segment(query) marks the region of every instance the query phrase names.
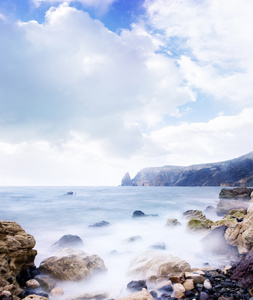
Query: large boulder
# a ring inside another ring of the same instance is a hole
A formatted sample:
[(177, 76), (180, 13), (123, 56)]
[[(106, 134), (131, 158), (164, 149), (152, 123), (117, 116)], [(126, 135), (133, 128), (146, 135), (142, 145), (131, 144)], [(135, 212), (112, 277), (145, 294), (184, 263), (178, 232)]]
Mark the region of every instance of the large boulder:
[(33, 249), (36, 242), (33, 236), (25, 232), (19, 224), (15, 222), (5, 221), (0, 221), (0, 277), (1, 279), (0, 284), (0, 288), (10, 284), (10, 278), (13, 283), (13, 287), (10, 292), (15, 295), (19, 294), (21, 291), (19, 285), (16, 281), (16, 277), (20, 274), (21, 270), (29, 268), (30, 266), (34, 266), (34, 261), (37, 251)]
[(201, 220), (203, 219), (190, 219), (187, 224), (187, 231), (196, 232), (201, 232), (210, 230), (213, 223), (211, 220), (207, 219)]
[(250, 252), (239, 264), (235, 269), (231, 277), (232, 280), (235, 280), (242, 284), (243, 286), (247, 287), (252, 285), (253, 283), (253, 252)]
[(154, 278), (167, 278), (172, 275), (179, 274), (183, 272), (191, 270), (190, 265), (186, 261), (168, 254), (155, 251), (148, 251), (136, 257), (130, 264), (128, 272), (129, 275), (133, 276), (133, 275), (141, 279), (150, 280)]
[(253, 250), (253, 204), (251, 204), (248, 209), (247, 211), (247, 215), (245, 215), (244, 219), (240, 222), (231, 223), (229, 229), (228, 227), (225, 233), (225, 238), (226, 240), (229, 244), (237, 247), (240, 254), (244, 254), (249, 252), (249, 251)]
[(237, 187), (239, 188), (227, 189), (229, 188), (224, 188), (220, 191), (219, 196), (220, 198), (231, 199), (239, 199), (250, 200), (253, 189), (251, 188)]
[(55, 279), (62, 280), (79, 281), (83, 279), (90, 278), (94, 272), (105, 271), (107, 270), (102, 259), (96, 255), (88, 255), (80, 250), (75, 250), (70, 248), (66, 248), (59, 251), (56, 256), (50, 257), (42, 261), (39, 268), (41, 272), (50, 275)]

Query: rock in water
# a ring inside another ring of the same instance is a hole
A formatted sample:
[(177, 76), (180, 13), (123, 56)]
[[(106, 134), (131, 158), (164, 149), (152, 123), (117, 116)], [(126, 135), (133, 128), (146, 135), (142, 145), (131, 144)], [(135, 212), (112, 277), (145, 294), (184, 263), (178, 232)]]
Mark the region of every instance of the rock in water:
[(169, 227), (173, 227), (181, 225), (181, 223), (177, 220), (179, 219), (171, 218), (169, 219), (167, 219), (166, 224), (165, 226)]
[(33, 236), (25, 232), (19, 224), (15, 222), (5, 221), (0, 221), (0, 271), (1, 285), (9, 285), (8, 279), (12, 278), (13, 282), (12, 294), (16, 295), (21, 292), (17, 283), (16, 278), (22, 270), (34, 265), (34, 261), (37, 251), (32, 249), (35, 245), (35, 240)]
[(141, 280), (137, 281), (132, 281), (127, 284), (127, 288), (131, 291), (133, 292), (136, 291), (140, 291), (144, 288), (147, 289), (146, 281), (144, 280)]
[(93, 255), (89, 256), (80, 250), (76, 250), (68, 248), (66, 248), (59, 251), (56, 256), (50, 257), (41, 262), (39, 269), (44, 273), (50, 275), (56, 279), (63, 280), (78, 281), (86, 278), (90, 278), (94, 272), (103, 271), (108, 271), (104, 264), (103, 260), (97, 255)]
[(145, 213), (141, 212), (143, 211), (137, 210), (133, 212), (132, 218), (146, 217), (144, 216), (146, 216)]
[(205, 231), (210, 230), (213, 223), (211, 220), (207, 219), (203, 220), (199, 219), (190, 219), (187, 224), (187, 230), (190, 231), (197, 232), (201, 232)]
[(186, 219), (191, 220), (189, 219), (193, 219), (204, 220), (202, 221), (206, 220), (206, 216), (203, 214), (201, 210), (187, 210), (187, 211), (183, 213), (183, 215)]
[(133, 184), (133, 183), (130, 176), (128, 172), (124, 175), (124, 176), (121, 182), (121, 186), (132, 186)]
[(220, 191), (219, 196), (220, 198), (231, 199), (241, 199), (250, 200), (253, 189), (251, 188), (238, 187), (238, 188), (229, 189), (225, 188), (224, 188)]
[(186, 261), (174, 256), (156, 251), (147, 251), (137, 257), (132, 261), (128, 271), (129, 275), (134, 275), (138, 276), (142, 279), (149, 279), (153, 277), (160, 278), (168, 278), (169, 275), (175, 274), (179, 274), (183, 272), (191, 270), (190, 265)]
[(83, 246), (83, 241), (79, 236), (75, 235), (68, 234), (63, 236), (56, 242), (52, 245), (52, 247), (61, 248), (74, 247)]
[(94, 228), (106, 227), (110, 225), (110, 223), (106, 221), (103, 221), (96, 223), (92, 225), (89, 225), (89, 227)]

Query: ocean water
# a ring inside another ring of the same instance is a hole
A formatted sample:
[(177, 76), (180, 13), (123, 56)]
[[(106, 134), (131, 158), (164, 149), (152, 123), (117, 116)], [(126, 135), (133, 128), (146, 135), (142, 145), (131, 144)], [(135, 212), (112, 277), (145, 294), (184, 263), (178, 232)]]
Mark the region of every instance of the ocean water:
[[(217, 187), (117, 187), (0, 187), (0, 199), (1, 203), (0, 214), (0, 220), (16, 221), (29, 233), (35, 237), (38, 254), (35, 263), (38, 267), (43, 259), (55, 254), (55, 250), (50, 246), (66, 233), (80, 236), (84, 242), (82, 250), (89, 254), (97, 254), (103, 259), (108, 270), (107, 274), (96, 276), (91, 280), (79, 283), (68, 282), (57, 284), (64, 287), (65, 296), (98, 290), (107, 291), (111, 297), (118, 297), (124, 294), (127, 282), (139, 278), (127, 277), (127, 271), (133, 258), (143, 252), (152, 249), (152, 245), (163, 242), (166, 246), (166, 250), (157, 250), (182, 258), (189, 262), (192, 267), (201, 267), (205, 262), (218, 267), (222, 262), (222, 257), (212, 257), (203, 251), (201, 243), (202, 234), (193, 234), (186, 231), (186, 221), (183, 217), (183, 212), (189, 209), (198, 209), (203, 210), (209, 205), (216, 206), (219, 200), (218, 196), (221, 188)], [(165, 226), (167, 218), (177, 218), (183, 225), (172, 229)], [(157, 214), (157, 217), (152, 217), (133, 219), (132, 215), (135, 210), (141, 210), (146, 214)], [(101, 221), (108, 221), (110, 226), (102, 228), (92, 228), (88, 226)], [(141, 236), (140, 240), (130, 243), (125, 240), (135, 236)], [(217, 219), (216, 215), (206, 215), (212, 219)], [(66, 195), (68, 191), (73, 191), (74, 195)]]

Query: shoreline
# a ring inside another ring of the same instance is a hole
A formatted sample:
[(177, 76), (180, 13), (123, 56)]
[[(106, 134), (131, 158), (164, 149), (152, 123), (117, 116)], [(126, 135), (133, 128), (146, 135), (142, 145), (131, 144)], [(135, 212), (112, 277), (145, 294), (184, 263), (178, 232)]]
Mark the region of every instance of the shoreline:
[[(234, 280), (231, 280), (232, 271), (234, 271), (239, 262), (237, 260), (231, 267), (229, 272), (229, 269), (221, 269), (207, 270), (208, 266), (201, 269), (206, 273), (198, 275), (204, 277), (204, 279), (201, 283), (193, 280), (195, 279), (188, 276), (195, 276), (197, 271), (196, 269), (191, 269), (194, 273), (190, 275), (185, 273), (191, 271), (180, 270), (179, 275), (173, 274), (168, 273), (166, 278), (164, 278), (157, 276), (157, 279), (153, 278), (153, 281), (143, 276), (143, 281), (144, 279), (148, 290), (151, 294), (154, 299), (173, 299), (170, 295), (177, 295), (176, 299), (180, 299), (186, 296), (186, 299), (216, 299), (215, 295), (220, 293), (220, 297), (221, 296), (231, 297), (231, 292), (233, 297), (243, 297), (241, 298), (232, 298), (235, 299), (250, 299), (251, 296), (249, 287), (251, 284), (247, 287), (242, 285)], [(249, 218), (251, 213), (252, 213), (250, 201), (248, 201), (249, 205), (247, 212), (243, 217), (239, 218), (239, 214), (243, 212), (238, 209), (235, 213), (227, 216), (227, 218), (219, 220), (226, 224), (215, 224), (219, 227), (223, 226), (227, 226), (226, 231), (230, 228), (234, 230), (241, 225), (247, 222), (247, 218)], [(10, 293), (13, 287), (9, 286), (14, 283), (7, 282), (10, 283), (1, 287), (2, 290), (0, 295), (2, 300), (9, 296), (8, 300), (12, 299), (12, 295), (14, 299), (18, 299), (16, 295)], [(252, 245), (234, 245), (239, 242), (235, 240), (231, 240), (231, 246), (238, 248), (239, 252), (243, 253), (245, 254), (241, 255), (240, 260), (245, 260), (246, 253), (250, 253), (250, 248)], [(22, 250), (26, 247), (28, 252), (34, 251), (32, 245), (33, 244), (31, 235), (27, 234), (28, 239), (25, 243), (23, 238), (22, 242), (19, 237), (18, 242), (22, 244)], [(203, 219), (203, 213), (202, 216), (191, 216), (189, 221), (194, 219), (198, 220), (198, 226), (204, 222), (205, 224), (207, 218)], [(191, 289), (183, 291), (184, 284), (185, 282), (189, 283), (190, 278), (193, 286), (191, 284)], [(166, 279), (167, 291), (162, 289), (158, 286)], [(207, 284), (208, 283), (204, 281), (209, 280), (212, 285), (213, 285), (211, 289), (206, 288)], [(51, 295), (48, 297), (52, 298), (56, 297), (60, 299), (64, 299), (64, 295), (60, 296)], [(175, 294), (177, 287), (183, 294), (179, 295)], [(213, 231), (215, 227), (211, 228), (212, 225), (209, 224), (209, 232)], [(36, 290), (30, 289), (28, 288), (29, 293), (36, 292)], [(204, 229), (200, 227), (199, 229), (194, 228), (195, 231), (202, 230)], [(102, 296), (101, 294), (99, 299), (110, 299), (107, 297), (101, 298)], [(92, 299), (90, 298), (84, 297), (81, 299)], [(17, 224), (19, 226), (19, 230), (24, 230)], [(127, 296), (130, 300), (131, 294)], [(129, 287), (126, 292), (129, 294)], [(130, 291), (134, 293), (135, 289)], [(170, 279), (171, 283), (167, 284)], [(13, 228), (9, 231), (13, 232)], [(11, 237), (15, 238), (15, 234)], [(29, 279), (32, 279), (37, 276), (35, 276)], [(147, 292), (143, 291), (144, 295)], [(47, 295), (45, 292), (43, 296)], [(20, 235), (20, 231), (19, 233), (16, 235)], [(36, 267), (34, 270), (38, 270)], [(138, 281), (137, 279), (132, 281)], [(123, 299), (127, 299), (125, 296)], [(119, 297), (114, 299), (120, 299)], [(8, 222), (11, 223), (16, 223), (14, 222)], [(196, 221), (194, 223), (196, 226)], [(3, 227), (1, 225), (1, 230)], [(31, 265), (31, 260), (29, 262)], [(137, 290), (138, 294), (140, 292)], [(237, 214), (236, 216), (233, 214)], [(3, 246), (1, 250), (2, 252)], [(173, 276), (177, 276), (173, 278)], [(156, 291), (158, 290), (156, 295)], [(192, 294), (194, 291), (194, 295)], [(209, 298), (202, 298), (207, 297)]]

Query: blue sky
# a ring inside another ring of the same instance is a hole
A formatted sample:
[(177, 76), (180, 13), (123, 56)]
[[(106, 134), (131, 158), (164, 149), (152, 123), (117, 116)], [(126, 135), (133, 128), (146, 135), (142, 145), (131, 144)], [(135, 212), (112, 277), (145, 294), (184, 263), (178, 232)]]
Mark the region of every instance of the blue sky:
[(251, 139), (253, 120), (253, 58), (253, 23), (252, 19), (253, 3), (248, 0), (205, 0), (82, 0), (78, 1), (42, 0), (1, 0), (0, 6), (0, 166), (2, 171), (0, 181), (2, 185), (118, 185), (125, 172), (129, 171), (131, 176), (144, 167), (168, 165), (187, 165), (225, 160), (237, 157), (253, 150)]

